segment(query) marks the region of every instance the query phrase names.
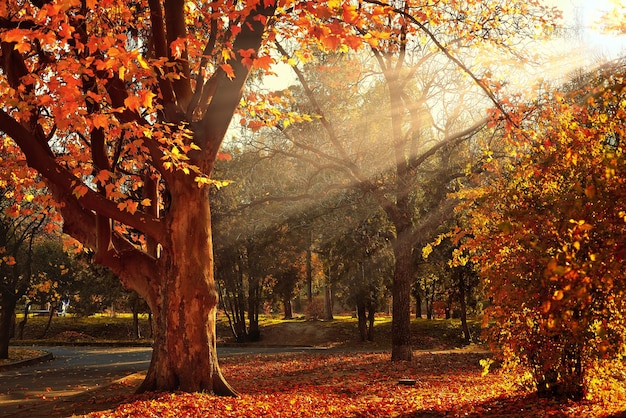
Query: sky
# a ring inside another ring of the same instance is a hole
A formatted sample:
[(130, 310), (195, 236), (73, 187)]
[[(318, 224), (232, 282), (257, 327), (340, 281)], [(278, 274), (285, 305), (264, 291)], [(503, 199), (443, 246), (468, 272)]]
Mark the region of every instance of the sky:
[[(612, 9), (614, 1), (625, 5), (626, 0), (544, 0), (545, 4), (558, 7), (563, 13), (563, 25), (577, 27), (577, 33), (567, 39), (550, 42), (546, 47), (554, 57), (541, 72), (549, 77), (558, 78), (578, 68), (596, 64), (601, 59), (612, 59), (626, 55), (626, 36), (619, 36), (607, 33), (600, 28), (602, 15)], [(277, 76), (265, 78), (264, 85), (271, 90), (285, 88), (296, 80), (289, 66), (280, 63), (275, 69)]]
[(564, 25), (572, 24), (580, 26), (580, 31), (576, 35), (576, 42), (568, 41), (569, 46), (574, 53), (573, 56), (581, 61), (585, 61), (602, 56), (609, 58), (616, 58), (626, 53), (626, 36), (608, 33), (601, 28), (602, 16), (607, 12), (611, 10), (614, 2), (624, 4), (626, 0), (552, 0), (551, 3), (553, 3), (563, 11), (564, 17)]

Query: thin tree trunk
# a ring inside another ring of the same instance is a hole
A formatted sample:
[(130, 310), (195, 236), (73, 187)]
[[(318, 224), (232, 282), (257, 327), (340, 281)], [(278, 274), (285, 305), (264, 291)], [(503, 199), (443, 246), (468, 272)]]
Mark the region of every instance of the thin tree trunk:
[(0, 313), (0, 359), (8, 359), (9, 354), (10, 332), (11, 324), (14, 319), (14, 316), (16, 301), (9, 299), (11, 300), (3, 300), (2, 303)]
[(39, 338), (41, 339), (45, 338), (49, 330), (51, 325), (52, 319), (57, 308), (57, 305), (53, 305), (51, 302), (49, 310), (48, 319), (48, 320), (44, 329), (42, 333)]
[(452, 294), (450, 294), (446, 302), (445, 309), (445, 319), (451, 319), (452, 315), (452, 308), (453, 300), (454, 298)]
[(331, 284), (327, 282), (325, 286), (325, 319), (330, 321), (334, 319), (333, 314), (333, 297), (332, 286)]
[(421, 319), (422, 317), (422, 303), (421, 296), (419, 292), (416, 292), (415, 294), (416, 306), (416, 317), (417, 319)]
[(259, 327), (260, 294), (259, 280), (256, 276), (249, 278), (248, 312), (249, 329), (248, 330), (248, 339), (251, 341), (258, 341), (261, 335)]
[(149, 338), (153, 338), (154, 337), (154, 333), (153, 316), (151, 310), (149, 313), (148, 311), (148, 315), (149, 333)]
[(307, 238), (306, 261), (306, 269), (307, 291), (307, 301), (310, 305), (313, 299), (312, 278), (313, 280), (312, 267), (312, 261), (311, 238), (311, 234), (308, 230), (307, 234)]
[(291, 319), (293, 318), (293, 314), (291, 300), (289, 297), (287, 297), (283, 299), (284, 314), (284, 318), (282, 319)]
[(31, 304), (29, 301), (25, 306), (24, 311), (24, 315), (22, 320), (18, 325), (18, 338), (23, 341), (23, 335), (25, 326), (27, 322)]
[(375, 317), (375, 304), (370, 301), (370, 303), (368, 303), (368, 317), (367, 340), (370, 341), (374, 341), (374, 336), (373, 332)]
[(139, 314), (138, 310), (134, 307), (133, 308), (133, 313), (132, 311), (133, 319), (133, 338), (135, 339), (139, 339), (142, 337), (141, 335), (139, 323)]
[(361, 300), (357, 300), (357, 309), (358, 327), (360, 339), (363, 342), (367, 340), (367, 323), (366, 310), (365, 303)]
[(463, 333), (463, 338), (468, 345), (471, 341), (471, 336), (469, 328), (467, 321), (467, 300), (466, 292), (465, 279), (463, 273), (459, 273), (458, 282), (459, 297), (460, 307), (460, 316)]

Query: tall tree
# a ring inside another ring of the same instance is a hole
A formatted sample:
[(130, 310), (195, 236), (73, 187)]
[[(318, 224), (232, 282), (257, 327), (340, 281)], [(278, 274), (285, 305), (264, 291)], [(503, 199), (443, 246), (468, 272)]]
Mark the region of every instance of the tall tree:
[[(273, 60), (261, 43), (282, 36), (296, 41), (316, 39), (331, 48), (346, 43), (358, 48), (362, 36), (331, 17), (339, 12), (354, 17), (362, 13), (355, 3), (280, 1), (214, 2), (90, 0), (8, 0), (0, 3), (0, 129), (8, 137), (1, 145), (14, 159), (23, 160), (41, 174), (64, 219), (64, 231), (95, 251), (95, 261), (109, 267), (127, 287), (135, 290), (149, 303), (156, 329), (152, 361), (141, 390), (178, 390), (234, 394), (220, 372), (215, 347), (215, 309), (218, 298), (214, 286), (208, 183), (222, 142), (241, 97), (242, 88), (252, 68), (267, 69)], [(386, 13), (384, 7), (371, 7), (369, 13)]]
[[(486, 125), (486, 116), (477, 112), (480, 107), (466, 99), (472, 90), (478, 90), (499, 106), (495, 91), (500, 84), (489, 78), (491, 64), (474, 56), (480, 51), (497, 49), (500, 54), (514, 54), (515, 40), (527, 36), (534, 36), (543, 29), (553, 12), (535, 3), (495, 1), (486, 2), (469, 1), (431, 5), (420, 4), (410, 1), (385, 2), (389, 14), (383, 19), (360, 20), (344, 16), (358, 32), (369, 35), (383, 31), (387, 37), (367, 43), (374, 70), (369, 71), (353, 56), (326, 54), (328, 60), (342, 61), (342, 67), (322, 65), (317, 73), (311, 71), (306, 57), (287, 43), (278, 43), (277, 47), (286, 61), (292, 65), (302, 89), (290, 115), (305, 111), (304, 120), (311, 114), (318, 127), (312, 137), (307, 137), (302, 128), (293, 125), (298, 119), (273, 116), (266, 106), (253, 109), (267, 120), (272, 118), (289, 143), (286, 155), (298, 155), (316, 168), (312, 175), (320, 177), (326, 173), (334, 173), (340, 184), (370, 195), (385, 213), (394, 230), (393, 246), (395, 262), (393, 288), (392, 360), (410, 360), (412, 356), (410, 329), (411, 285), (414, 278), (414, 249), (428, 242), (429, 236), (451, 211), (452, 206), (446, 195), (450, 183), (466, 174), (466, 164), (452, 158), (460, 145)], [(376, 97), (369, 103), (364, 90)], [(419, 197), (429, 201), (419, 209)], [(383, 4), (377, 1), (364, 1), (363, 4)]]

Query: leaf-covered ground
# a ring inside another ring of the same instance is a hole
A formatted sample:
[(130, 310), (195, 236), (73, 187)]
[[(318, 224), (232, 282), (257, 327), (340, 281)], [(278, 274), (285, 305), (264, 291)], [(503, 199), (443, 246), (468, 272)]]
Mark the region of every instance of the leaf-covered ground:
[[(595, 387), (590, 399), (580, 403), (567, 402), (559, 403), (538, 398), (530, 392), (522, 390), (513, 383), (513, 376), (495, 372), (483, 376), (479, 361), (486, 355), (477, 353), (418, 353), (411, 363), (391, 363), (388, 353), (335, 352), (323, 354), (298, 354), (267, 356), (231, 357), (222, 360), (223, 370), (229, 381), (242, 394), (237, 398), (222, 398), (204, 394), (147, 394), (129, 398), (114, 410), (93, 412), (88, 417), (198, 417), (202, 416), (235, 417), (378, 417), (386, 416), (417, 417), (484, 417), (591, 417), (626, 416), (626, 390), (622, 382), (618, 381)], [(412, 379), (416, 381), (413, 386), (397, 384), (400, 379)]]

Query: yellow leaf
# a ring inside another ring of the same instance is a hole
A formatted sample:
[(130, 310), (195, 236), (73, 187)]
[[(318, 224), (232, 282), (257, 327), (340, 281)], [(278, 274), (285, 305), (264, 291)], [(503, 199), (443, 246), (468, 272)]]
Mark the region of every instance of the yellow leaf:
[(151, 206), (151, 199), (147, 198), (146, 198), (141, 201), (141, 205), (145, 207), (150, 206)]
[(149, 69), (150, 67), (146, 60), (143, 57), (143, 56), (139, 54), (137, 57), (137, 59), (141, 67), (141, 68), (145, 69)]
[(157, 96), (153, 92), (149, 90), (148, 90), (143, 93), (142, 107), (147, 108), (151, 108), (152, 106), (153, 98)]

